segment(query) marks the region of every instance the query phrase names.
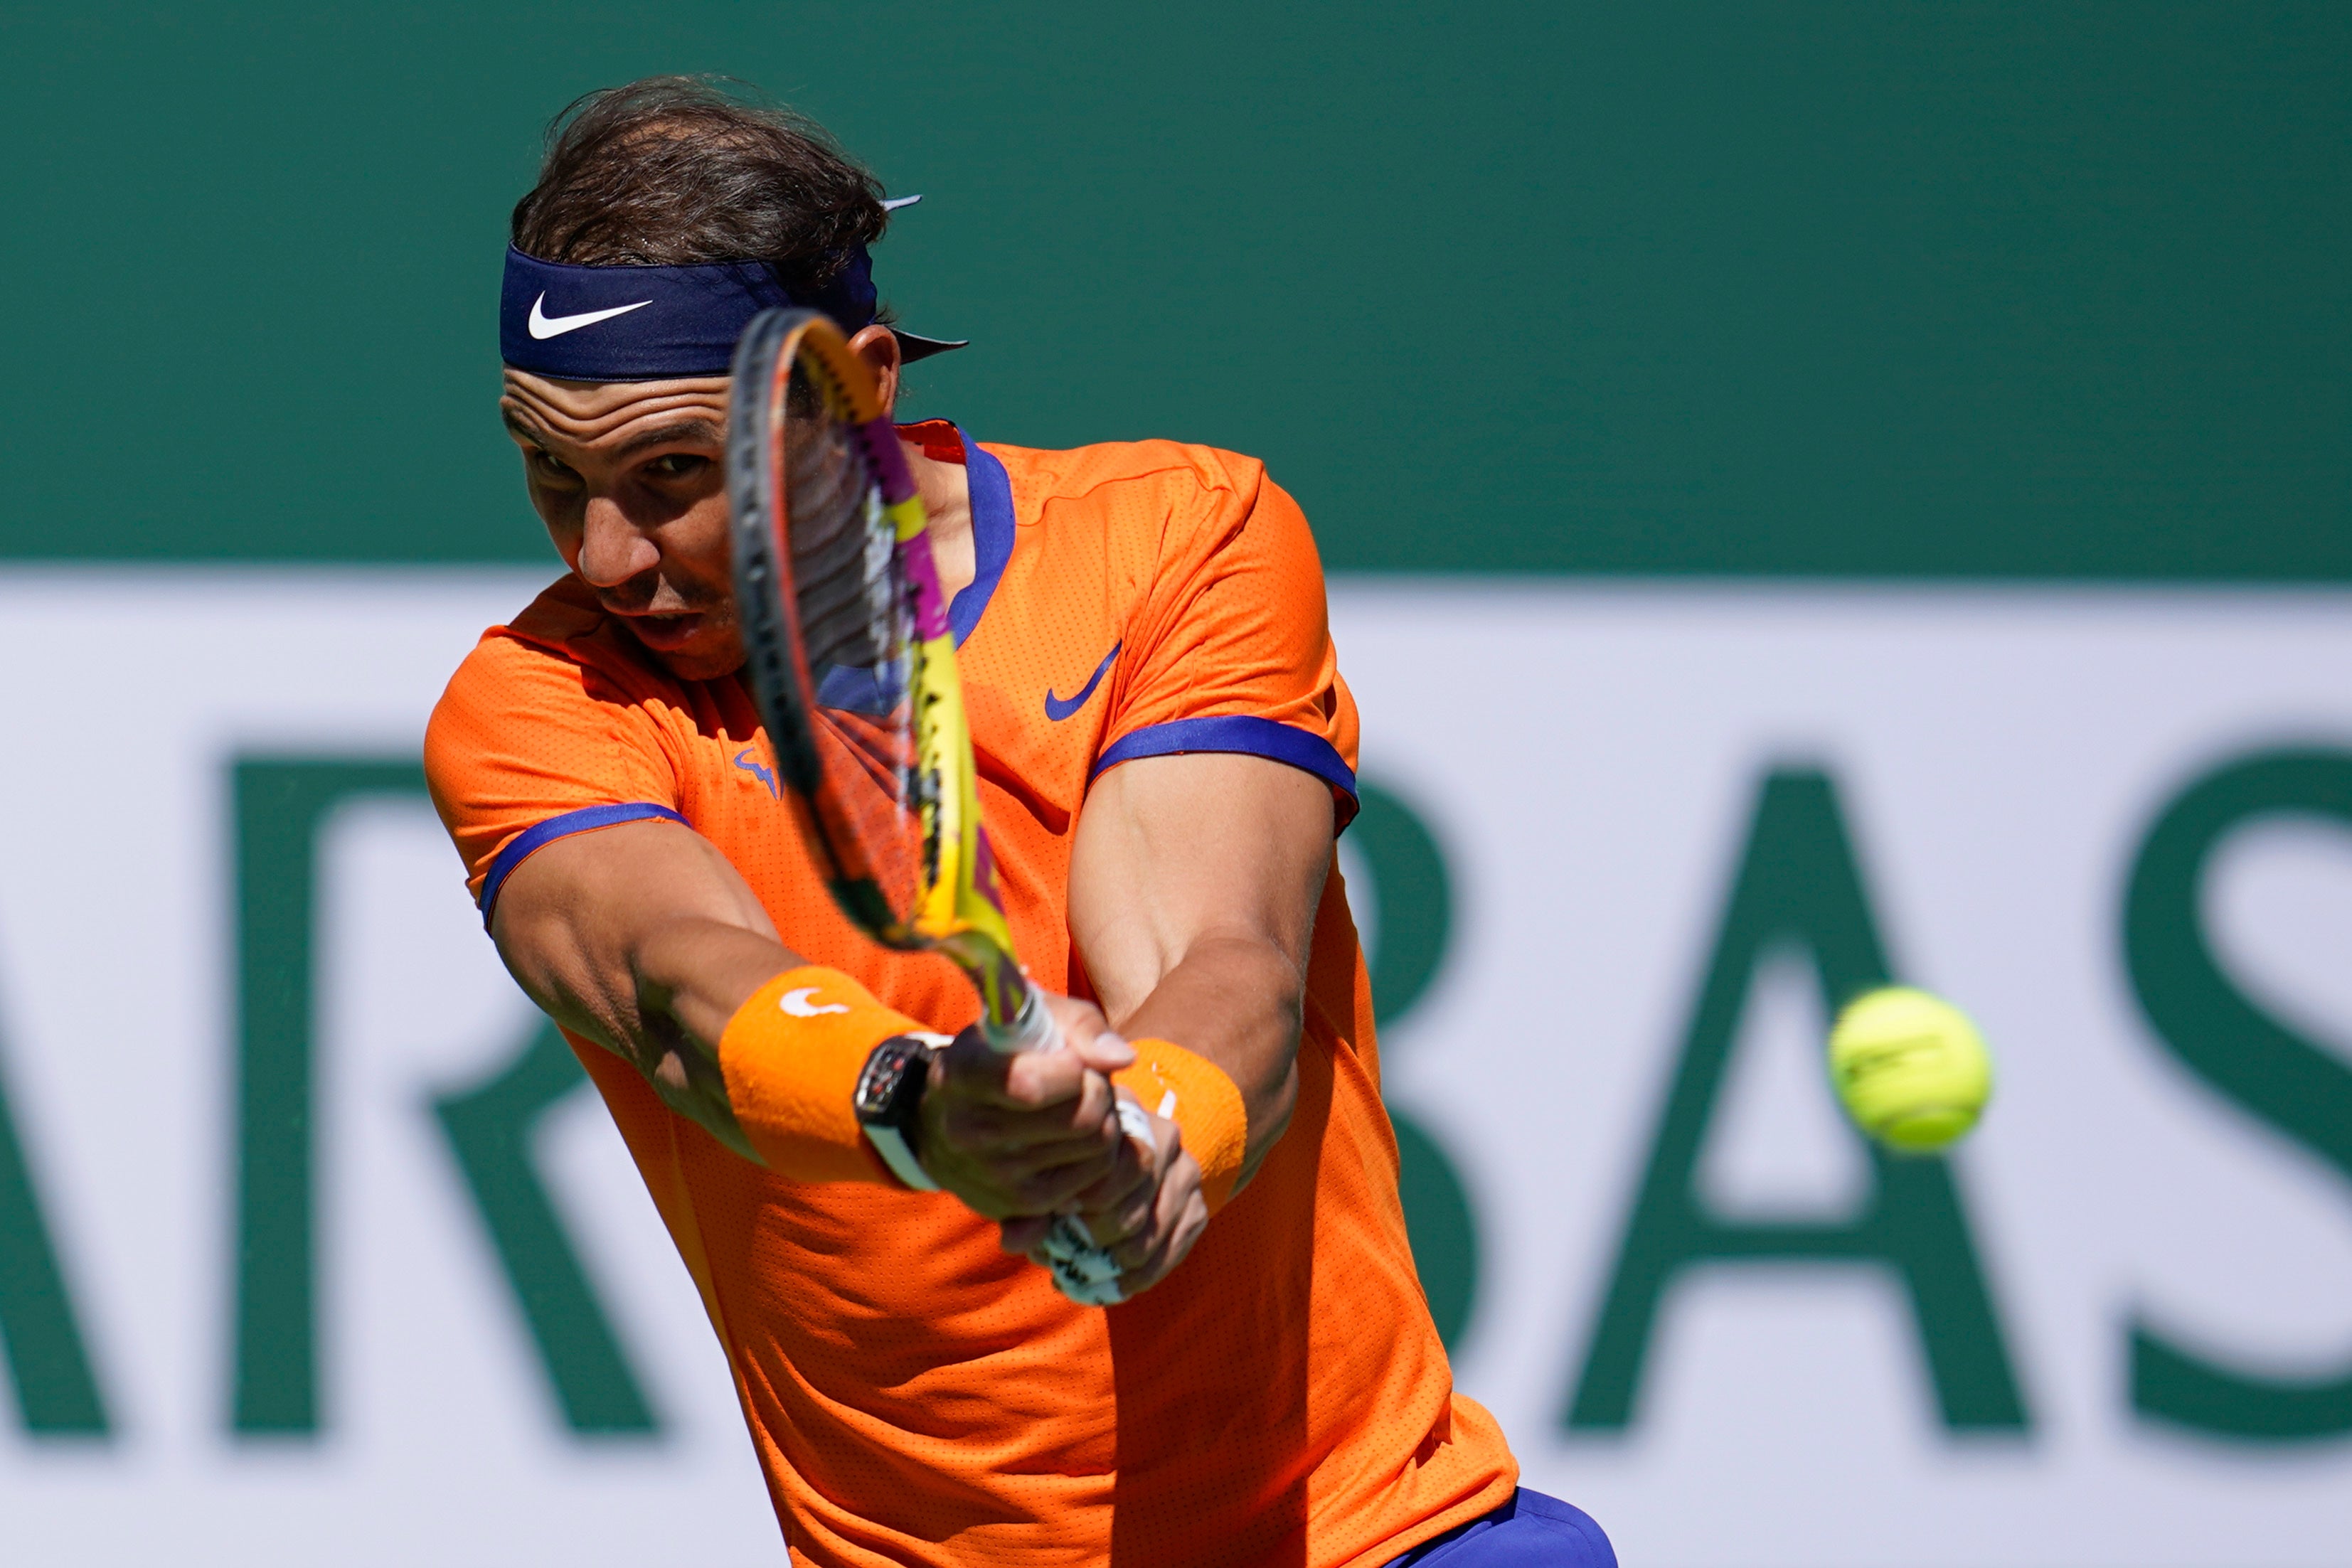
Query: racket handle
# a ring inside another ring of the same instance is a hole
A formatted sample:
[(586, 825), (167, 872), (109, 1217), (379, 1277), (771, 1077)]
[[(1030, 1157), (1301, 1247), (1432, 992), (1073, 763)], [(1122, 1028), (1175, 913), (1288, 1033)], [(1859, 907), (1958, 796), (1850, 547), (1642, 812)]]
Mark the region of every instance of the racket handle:
[(1063, 1049), (1064, 1043), (1059, 1029), (1040, 992), (1024, 984), (1020, 989), (1021, 1001), (1012, 1019), (999, 1025), (983, 1015), (980, 1027), (983, 1038), (993, 1050), (1005, 1055), (1025, 1051), (1054, 1051)]

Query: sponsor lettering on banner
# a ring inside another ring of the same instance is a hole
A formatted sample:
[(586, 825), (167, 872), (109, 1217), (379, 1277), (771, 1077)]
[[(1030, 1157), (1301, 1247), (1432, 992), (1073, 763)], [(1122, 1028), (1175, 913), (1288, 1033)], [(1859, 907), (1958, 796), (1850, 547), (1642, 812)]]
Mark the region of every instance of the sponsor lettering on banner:
[[(1686, 1563), (2155, 1564), (2336, 1562), (2352, 1448), (2352, 594), (1341, 581), (1333, 630), (1365, 715), (1362, 810), (1340, 852), (1369, 946), (1415, 1255), (1463, 1385), (1505, 1420), (1531, 1481), (1589, 1508), (1631, 1560)], [(51, 570), (0, 581), (0, 632), (78, 654), (15, 696), (35, 765), (0, 773), (0, 1498), (14, 1562), (131, 1563), (217, 1541), (257, 1563), (545, 1555), (614, 1563), (677, 1550), (773, 1555), (776, 1531), (701, 1307), (579, 1067), (498, 967), (425, 795), (415, 753), (425, 711), (478, 631), (526, 601), (540, 574)], [(1884, 1156), (1838, 1119), (1818, 1058), (1826, 1012), (1853, 989), (1892, 977), (1949, 994), (1985, 1027), (2000, 1078), (1985, 1125), (1948, 1160)]]

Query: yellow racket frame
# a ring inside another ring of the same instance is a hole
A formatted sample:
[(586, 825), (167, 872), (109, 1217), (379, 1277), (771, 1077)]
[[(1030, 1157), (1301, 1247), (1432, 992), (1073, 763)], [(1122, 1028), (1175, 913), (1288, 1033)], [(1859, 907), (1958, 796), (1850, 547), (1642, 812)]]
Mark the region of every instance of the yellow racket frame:
[[(772, 371), (777, 381), (767, 400), (767, 451), (780, 450), (788, 382), (796, 363), (805, 367), (834, 417), (860, 430), (883, 494), (883, 509), (912, 591), (916, 637), (908, 692), (916, 768), (933, 786), (918, 799), (925, 849), (916, 902), (898, 930), (874, 933), (889, 944), (940, 950), (963, 968), (980, 992), (990, 1040), (1007, 1050), (1034, 1044), (1035, 1023), (1044, 1021), (1019, 969), (982, 820), (969, 725), (959, 674), (955, 641), (929, 546), (928, 516), (905, 462), (875, 374), (830, 318), (808, 312), (781, 344)], [(803, 667), (801, 689), (811, 690)]]

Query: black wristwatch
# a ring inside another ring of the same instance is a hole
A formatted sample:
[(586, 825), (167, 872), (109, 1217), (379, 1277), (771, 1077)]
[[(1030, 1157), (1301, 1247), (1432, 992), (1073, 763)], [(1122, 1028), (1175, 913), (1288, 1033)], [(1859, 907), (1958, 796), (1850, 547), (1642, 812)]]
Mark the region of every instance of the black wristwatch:
[(867, 1137), (888, 1167), (907, 1186), (922, 1191), (937, 1191), (940, 1186), (924, 1170), (918, 1156), (922, 1097), (926, 1090), (933, 1045), (919, 1036), (903, 1034), (883, 1040), (870, 1054), (855, 1088), (856, 1113)]

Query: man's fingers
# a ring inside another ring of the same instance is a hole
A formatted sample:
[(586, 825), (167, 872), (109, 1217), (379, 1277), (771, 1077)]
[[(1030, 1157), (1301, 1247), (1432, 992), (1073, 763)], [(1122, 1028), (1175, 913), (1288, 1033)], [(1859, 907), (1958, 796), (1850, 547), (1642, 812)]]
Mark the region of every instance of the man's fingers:
[(1113, 1087), (1107, 1075), (1133, 1062), (1136, 1054), (1088, 1004), (1045, 994), (1065, 1049), (998, 1054), (971, 1029), (935, 1058), (923, 1105), (922, 1159), (930, 1175), (978, 1213), (1000, 1220), (1004, 1249), (1037, 1257), (1052, 1227), (1026, 1222), (1075, 1214), (1101, 1240), (1125, 1243), (1154, 1228), (1151, 1207), (1175, 1134), (1172, 1125), (1154, 1122)]
[[(1150, 1202), (1126, 1239), (1105, 1248), (1112, 1264), (1120, 1270), (1117, 1280), (1119, 1300), (1130, 1299), (1158, 1283), (1182, 1262), (1202, 1234), (1209, 1220), (1197, 1163), (1179, 1149), (1148, 1188)], [(1003, 1243), (1008, 1250), (1021, 1250), (1042, 1267), (1055, 1270), (1055, 1219), (1044, 1216), (1003, 1225)], [(1114, 1218), (1107, 1214), (1087, 1217), (1099, 1227), (1107, 1228)]]
[[(1204, 1230), (1209, 1218), (1204, 1199), (1198, 1186), (1198, 1167), (1187, 1156), (1181, 1170), (1172, 1170), (1160, 1189), (1152, 1230), (1114, 1255), (1119, 1262), (1130, 1263), (1119, 1278), (1122, 1297), (1129, 1299), (1159, 1282), (1181, 1263)], [(1133, 1256), (1139, 1248), (1141, 1257)]]
[(1047, 1001), (1068, 1052), (1092, 1070), (1107, 1075), (1132, 1064), (1137, 1055), (1124, 1039), (1109, 1029), (1099, 1009), (1089, 1003), (1048, 993)]
[(1096, 1183), (1065, 1207), (1065, 1211), (1074, 1218), (1094, 1245), (1114, 1249), (1126, 1246), (1151, 1228), (1159, 1185), (1158, 1173), (1139, 1162), (1124, 1163), (1110, 1180)]
[(1109, 1109), (1113, 1091), (1104, 1072), (1089, 1065), (1074, 1051), (1024, 1051), (1005, 1057), (985, 1051), (971, 1054), (950, 1051), (931, 1090), (951, 1103), (997, 1110), (1017, 1115), (1054, 1113), (1073, 1121), (1091, 1121)]
[(1123, 1267), (1134, 1267), (1150, 1249), (1159, 1194), (1156, 1184), (1144, 1183), (1112, 1207), (1086, 1217), (1088, 1231), (1097, 1243), (1109, 1249)]
[(1201, 1173), (1198, 1165), (1188, 1154), (1178, 1156), (1157, 1188), (1150, 1227), (1126, 1252), (1134, 1260), (1130, 1271), (1138, 1279), (1132, 1289), (1147, 1288), (1180, 1262), (1206, 1222), (1206, 1207), (1200, 1190)]
[(1040, 1113), (1013, 1113), (1001, 1108), (947, 1105), (925, 1108), (938, 1116), (926, 1129), (927, 1147), (940, 1160), (993, 1185), (1012, 1184), (1046, 1169), (1083, 1163), (1092, 1164), (1090, 1181), (1109, 1177), (1127, 1141), (1107, 1094), (1098, 1106), (1066, 1107)]
[(1057, 1217), (1074, 1213), (1077, 1207), (1077, 1196), (1099, 1181), (1102, 1168), (1096, 1158), (1039, 1168), (1004, 1184), (1011, 1211), (1014, 1214)]
[(1089, 1153), (1108, 1154), (1120, 1137), (1120, 1128), (1106, 1097), (1101, 1107), (1057, 1107), (1045, 1112), (1022, 1113), (993, 1106), (943, 1104), (933, 1125), (946, 1145), (991, 1161), (1027, 1159), (1029, 1164), (1064, 1162)]
[(1006, 1253), (1036, 1257), (1047, 1238), (1059, 1222), (1059, 1216), (1048, 1215), (1010, 1218), (1000, 1222), (1000, 1246)]
[[(1131, 1134), (1125, 1140), (1109, 1173), (1075, 1199), (1076, 1212), (1097, 1244), (1117, 1248), (1151, 1227), (1153, 1207), (1167, 1166), (1181, 1151), (1181, 1132), (1172, 1123), (1147, 1116), (1141, 1118), (1152, 1135), (1149, 1145)], [(1139, 1110), (1129, 1101), (1127, 1109)]]
[(1024, 1111), (1047, 1109), (1082, 1099), (1096, 1106), (1107, 1104), (1110, 1090), (1105, 1074), (1088, 1065), (1074, 1051), (1024, 1051), (999, 1060), (1004, 1064), (1001, 1079), (979, 1085), (986, 1098), (1008, 1109)]
[(1089, 1077), (1098, 1077), (1077, 1054), (1066, 1051), (1024, 1051), (1007, 1055), (992, 1051), (974, 1030), (968, 1030), (940, 1057), (930, 1090), (969, 1103), (1000, 1105), (1015, 1110), (1032, 1110), (1063, 1103), (1085, 1093)]
[(1096, 1151), (1080, 1159), (1009, 1169), (1003, 1161), (940, 1163), (942, 1185), (956, 1192), (969, 1207), (984, 1217), (1000, 1220), (1023, 1217), (1056, 1217), (1076, 1211), (1076, 1197), (1099, 1180), (1108, 1155)]
[(1114, 1092), (1107, 1079), (1077, 1063), (1069, 1052), (1024, 1053), (1001, 1058), (969, 1035), (947, 1051), (936, 1065), (925, 1102), (926, 1126), (948, 1143), (981, 1155), (1057, 1144), (1108, 1144), (1116, 1133), (1108, 1125), (1114, 1111)]
[(1181, 1216), (1172, 1228), (1168, 1243), (1152, 1261), (1124, 1287), (1129, 1295), (1156, 1284), (1181, 1265), (1204, 1232), (1209, 1218), (1204, 1197), (1196, 1190), (1184, 1200)]

